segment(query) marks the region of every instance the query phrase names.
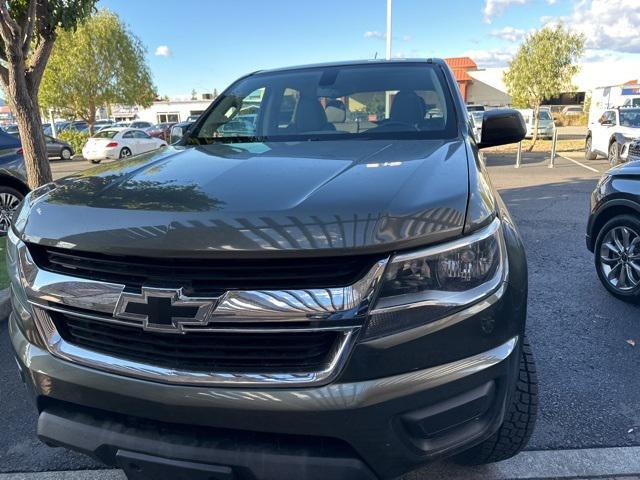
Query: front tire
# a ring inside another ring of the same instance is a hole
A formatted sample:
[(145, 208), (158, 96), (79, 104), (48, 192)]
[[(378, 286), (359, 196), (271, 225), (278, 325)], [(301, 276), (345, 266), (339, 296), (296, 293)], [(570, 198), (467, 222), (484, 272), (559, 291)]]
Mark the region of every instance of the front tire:
[(71, 150), (71, 149), (64, 147), (61, 151), (61, 155), (60, 153), (61, 159), (67, 161), (72, 159), (73, 154)]
[(621, 161), (619, 153), (619, 147), (618, 142), (614, 141), (609, 145), (608, 154), (608, 160), (611, 166), (615, 166), (622, 162)]
[(525, 448), (533, 432), (537, 416), (538, 398), (538, 383), (535, 363), (531, 348), (526, 337), (524, 335), (520, 355), (520, 362), (517, 381), (502, 424), (498, 431), (488, 439), (457, 456), (456, 462), (463, 465), (481, 465), (505, 460), (518, 454)]
[(608, 221), (601, 229), (596, 239), (594, 251), (594, 260), (597, 274), (602, 284), (611, 294), (620, 299), (632, 303), (640, 303), (640, 218), (630, 215), (619, 215)]
[(593, 137), (589, 136), (586, 138), (585, 145), (585, 159), (588, 160), (594, 160), (597, 158), (597, 154), (592, 150), (592, 138)]

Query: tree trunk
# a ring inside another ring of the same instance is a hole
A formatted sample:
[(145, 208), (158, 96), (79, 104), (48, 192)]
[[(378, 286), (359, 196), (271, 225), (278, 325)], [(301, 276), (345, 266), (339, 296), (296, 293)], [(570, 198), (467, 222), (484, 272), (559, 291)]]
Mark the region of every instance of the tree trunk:
[(537, 141), (538, 134), (539, 120), (540, 104), (535, 104), (533, 110), (533, 128), (532, 141), (531, 146), (530, 146), (528, 151), (532, 151)]
[(32, 100), (28, 96), (26, 92), (23, 94), (19, 94), (14, 107), (24, 155), (28, 184), (33, 189), (52, 181), (52, 175), (47, 155), (44, 134), (41, 120), (38, 108), (28, 107), (24, 105), (32, 104)]
[(21, 55), (11, 52), (14, 57), (8, 66), (7, 98), (15, 114), (23, 150), (29, 187), (33, 189), (52, 181), (52, 175), (46, 151), (46, 146), (36, 91), (31, 91), (25, 75), (24, 60)]
[(89, 129), (89, 136), (92, 136), (94, 132), (94, 127), (96, 119), (96, 110), (95, 106), (91, 105), (89, 111), (88, 120), (87, 118)]

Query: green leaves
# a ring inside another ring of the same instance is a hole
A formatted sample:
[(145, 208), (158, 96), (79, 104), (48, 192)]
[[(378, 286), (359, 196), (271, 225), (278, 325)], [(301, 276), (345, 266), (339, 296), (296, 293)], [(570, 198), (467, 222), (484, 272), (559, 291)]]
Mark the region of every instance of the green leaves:
[(97, 108), (108, 105), (117, 104), (149, 106), (155, 98), (155, 91), (145, 57), (146, 52), (140, 40), (129, 31), (116, 14), (105, 10), (101, 10), (73, 30), (60, 32), (43, 78), (40, 91), (40, 102), (43, 107), (67, 112), (72, 115), (92, 122)]
[(565, 92), (575, 90), (571, 80), (578, 70), (576, 63), (584, 50), (584, 36), (565, 30), (561, 24), (555, 27), (548, 27), (529, 35), (519, 49), (504, 75), (504, 80), (514, 106), (536, 108), (545, 100)]

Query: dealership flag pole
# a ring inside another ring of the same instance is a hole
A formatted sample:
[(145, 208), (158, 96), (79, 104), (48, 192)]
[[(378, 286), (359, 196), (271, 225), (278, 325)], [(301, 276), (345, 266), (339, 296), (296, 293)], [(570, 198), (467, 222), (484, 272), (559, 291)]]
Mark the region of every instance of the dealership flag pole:
[[(391, 59), (392, 25), (392, 0), (387, 0), (386, 32), (386, 53), (385, 57), (387, 61)], [(385, 118), (389, 118), (390, 108), (390, 94), (387, 90), (385, 93)]]

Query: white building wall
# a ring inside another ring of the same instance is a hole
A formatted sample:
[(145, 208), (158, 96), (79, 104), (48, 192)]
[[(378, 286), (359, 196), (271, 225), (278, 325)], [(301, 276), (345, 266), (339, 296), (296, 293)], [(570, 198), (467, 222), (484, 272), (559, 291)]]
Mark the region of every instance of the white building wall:
[(157, 123), (164, 121), (174, 121), (179, 122), (184, 121), (191, 115), (198, 115), (208, 108), (213, 100), (170, 100), (154, 102), (149, 108), (123, 106), (112, 106), (112, 117), (117, 120), (130, 120), (135, 119)]

